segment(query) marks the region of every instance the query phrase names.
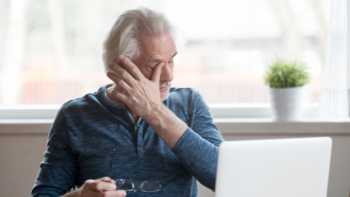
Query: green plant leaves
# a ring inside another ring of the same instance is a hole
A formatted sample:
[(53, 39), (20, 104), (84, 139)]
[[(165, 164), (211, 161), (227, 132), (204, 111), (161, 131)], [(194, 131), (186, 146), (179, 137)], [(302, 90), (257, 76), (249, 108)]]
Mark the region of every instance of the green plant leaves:
[(298, 87), (303, 86), (307, 83), (309, 82), (309, 74), (307, 71), (307, 69), (303, 64), (295, 62), (290, 62), (282, 60), (277, 60), (269, 66), (269, 68), (266, 73), (265, 79), (265, 83), (270, 87), (273, 88), (281, 88)]

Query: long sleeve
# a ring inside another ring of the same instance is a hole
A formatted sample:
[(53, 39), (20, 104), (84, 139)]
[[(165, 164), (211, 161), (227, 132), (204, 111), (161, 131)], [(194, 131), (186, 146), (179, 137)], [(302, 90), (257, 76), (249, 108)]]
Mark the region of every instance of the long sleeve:
[(53, 197), (60, 196), (70, 190), (74, 184), (75, 180), (76, 167), (75, 158), (69, 144), (67, 125), (64, 114), (62, 108), (58, 114), (55, 120), (50, 132), (46, 150), (44, 154), (44, 158), (41, 163), (39, 171), (35, 182), (32, 191), (32, 196), (37, 197), (41, 196)]
[(191, 121), (189, 127), (178, 141), (173, 150), (177, 157), (189, 172), (204, 185), (214, 190), (215, 188), (216, 175), (218, 155), (218, 147), (222, 141), (222, 137), (214, 123), (211, 115), (207, 106), (200, 95), (194, 91), (192, 98), (192, 103), (189, 108), (189, 112)]

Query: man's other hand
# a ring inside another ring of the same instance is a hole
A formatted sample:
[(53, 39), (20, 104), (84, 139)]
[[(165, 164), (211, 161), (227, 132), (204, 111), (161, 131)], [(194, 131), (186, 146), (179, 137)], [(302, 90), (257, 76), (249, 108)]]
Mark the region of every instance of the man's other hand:
[(103, 177), (105, 178), (95, 179), (96, 180), (90, 179), (85, 181), (85, 182), (78, 191), (79, 197), (124, 197), (126, 196), (126, 192), (122, 190), (117, 190), (117, 188), (114, 180), (108, 177)]

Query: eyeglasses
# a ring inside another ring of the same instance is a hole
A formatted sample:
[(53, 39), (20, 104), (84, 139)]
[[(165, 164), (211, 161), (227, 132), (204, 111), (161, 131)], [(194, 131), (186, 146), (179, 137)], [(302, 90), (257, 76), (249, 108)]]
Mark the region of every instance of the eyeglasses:
[(135, 181), (128, 179), (115, 179), (117, 189), (124, 190), (130, 192), (157, 192), (161, 191), (162, 186), (159, 181), (147, 181), (149, 180), (143, 181)]

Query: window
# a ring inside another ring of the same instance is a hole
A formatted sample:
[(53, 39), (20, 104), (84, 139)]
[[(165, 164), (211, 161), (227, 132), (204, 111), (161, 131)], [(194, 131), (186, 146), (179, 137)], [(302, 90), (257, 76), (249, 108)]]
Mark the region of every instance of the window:
[(263, 81), (265, 67), (274, 59), (278, 57), (296, 58), (304, 61), (309, 67), (312, 78), (310, 85), (310, 102), (319, 103), (320, 85), (320, 68), (325, 62), (325, 45), (328, 27), (328, 0), (221, 0), (217, 1), (183, 0), (134, 1), (122, 0), (89, 1), (77, 0), (0, 0), (0, 59), (0, 104), (4, 106), (13, 105), (34, 105), (61, 104), (68, 100), (96, 90), (100, 86), (110, 82), (103, 72), (102, 51), (102, 44), (114, 21), (124, 10), (141, 6), (157, 9), (166, 14), (179, 30), (184, 42), (179, 48), (179, 54), (175, 60), (175, 75), (174, 86), (189, 86), (198, 89), (210, 104), (227, 104), (247, 107), (268, 104), (269, 92)]

